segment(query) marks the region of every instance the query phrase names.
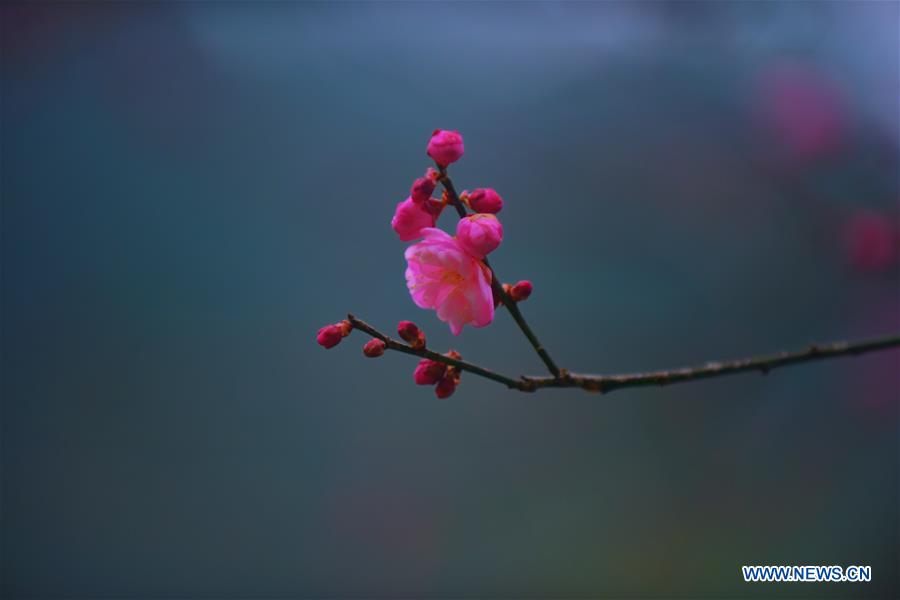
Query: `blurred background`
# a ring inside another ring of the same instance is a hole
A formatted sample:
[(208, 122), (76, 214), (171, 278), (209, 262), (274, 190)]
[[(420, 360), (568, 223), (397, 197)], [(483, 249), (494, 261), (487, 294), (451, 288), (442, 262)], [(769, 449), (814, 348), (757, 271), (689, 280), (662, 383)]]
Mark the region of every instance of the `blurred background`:
[[(505, 280), (531, 279), (537, 288), (522, 310), (557, 361), (575, 371), (614, 372), (663, 368), (802, 347), (811, 342), (885, 334), (900, 329), (898, 245), (899, 6), (896, 2), (482, 3), (71, 3), (2, 5), (2, 578), (5, 597), (458, 597), (745, 596), (894, 597), (898, 592), (898, 413), (900, 353), (895, 351), (666, 388), (617, 392), (607, 397), (566, 390), (523, 395), (468, 375), (454, 397), (441, 401), (411, 381), (414, 359), (391, 353), (376, 361), (363, 358), (359, 333), (328, 353), (314, 343), (316, 330), (350, 312), (389, 332), (401, 318), (418, 321), (434, 345), (508, 374), (541, 373), (543, 367), (505, 312), (489, 327), (453, 337), (433, 313), (415, 308), (404, 286), (403, 246), (388, 225), (395, 205), (429, 164), (424, 148), (433, 128), (460, 129), (467, 155), (451, 169), (459, 189), (492, 186), (503, 195), (506, 239), (491, 261)], [(870, 584), (748, 585), (740, 577), (743, 564), (872, 565)]]

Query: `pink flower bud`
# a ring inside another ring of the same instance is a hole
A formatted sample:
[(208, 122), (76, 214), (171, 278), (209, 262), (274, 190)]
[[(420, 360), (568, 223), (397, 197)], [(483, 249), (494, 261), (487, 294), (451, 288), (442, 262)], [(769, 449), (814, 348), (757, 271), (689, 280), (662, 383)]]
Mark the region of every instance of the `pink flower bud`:
[(450, 397), (455, 391), (458, 384), (458, 380), (451, 378), (445, 377), (439, 380), (435, 388), (435, 393), (438, 399), (443, 399)]
[(391, 226), (399, 236), (401, 241), (407, 242), (422, 237), (421, 230), (425, 228), (434, 227), (436, 220), (436, 216), (427, 210), (422, 203), (416, 203), (410, 197), (398, 204), (391, 222)]
[(464, 152), (463, 137), (456, 131), (442, 130), (438, 129), (433, 132), (427, 148), (427, 154), (440, 166), (445, 167), (455, 162), (461, 158)]
[(445, 202), (432, 198), (430, 198), (419, 205), (427, 212), (433, 216), (436, 220), (440, 215), (442, 211), (446, 204)]
[(447, 366), (443, 363), (427, 359), (423, 359), (418, 364), (414, 372), (414, 380), (417, 385), (432, 385), (440, 381), (446, 372)]
[(482, 258), (498, 247), (502, 241), (503, 235), (503, 226), (494, 214), (479, 213), (465, 217), (457, 223), (457, 240), (466, 251), (478, 258)]
[(533, 290), (533, 286), (531, 282), (527, 280), (522, 280), (509, 288), (508, 293), (513, 301), (518, 302), (526, 300), (531, 294)]
[(426, 343), (425, 334), (420, 330), (416, 324), (410, 321), (400, 321), (398, 324), (398, 333), (400, 337), (414, 348), (419, 349), (424, 348)]
[(316, 339), (317, 343), (327, 349), (329, 349), (337, 345), (343, 337), (341, 327), (335, 324), (331, 324), (324, 327), (319, 330)]
[(368, 357), (373, 358), (383, 356), (385, 349), (385, 344), (382, 340), (375, 338), (366, 343), (363, 348), (363, 353)]
[(431, 171), (435, 171), (432, 169), (424, 176), (416, 179), (413, 184), (411, 189), (410, 196), (414, 202), (420, 203), (429, 200), (436, 187), (436, 182), (435, 178), (431, 176)]
[(494, 214), (500, 212), (503, 207), (503, 201), (499, 194), (492, 188), (481, 188), (475, 190), (468, 194), (468, 202), (470, 207), (477, 213), (490, 213)]

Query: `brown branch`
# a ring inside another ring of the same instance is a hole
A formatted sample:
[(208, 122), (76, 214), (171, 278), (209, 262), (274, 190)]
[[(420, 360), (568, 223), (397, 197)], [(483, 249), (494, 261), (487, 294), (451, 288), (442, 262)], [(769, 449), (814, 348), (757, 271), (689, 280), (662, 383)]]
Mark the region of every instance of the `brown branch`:
[[(502, 286), (501, 282), (486, 257), (482, 261), (490, 271), (492, 276), (491, 286), (495, 296), (501, 299), (516, 323), (529, 341), (554, 378), (560, 378), (561, 371), (544, 348), (528, 324), (518, 307), (517, 303), (511, 299)], [(450, 202), (454, 207), (461, 219), (466, 217), (467, 213), (466, 209), (460, 200), (452, 181), (448, 175), (445, 167), (438, 165), (440, 175), (439, 180), (447, 192)]]
[(654, 386), (660, 386), (753, 371), (757, 371), (764, 375), (775, 368), (812, 361), (851, 355), (856, 355), (900, 346), (900, 334), (852, 342), (841, 341), (820, 345), (812, 345), (803, 350), (791, 352), (782, 352), (776, 355), (708, 363), (701, 366), (649, 372), (644, 372), (614, 375), (584, 375), (564, 373), (560, 378), (540, 377), (524, 377), (523, 379), (537, 387), (578, 387), (583, 389), (602, 393), (624, 388)]
[(452, 358), (425, 348), (417, 349), (390, 337), (376, 329), (367, 323), (357, 318), (352, 314), (348, 314), (348, 319), (352, 326), (368, 334), (372, 337), (379, 339), (385, 343), (385, 348), (447, 364), (472, 373), (503, 384), (510, 388), (526, 391), (523, 387), (529, 385), (522, 379), (513, 379), (465, 361)]
[(468, 362), (451, 358), (427, 349), (415, 349), (386, 335), (352, 315), (347, 316), (353, 327), (385, 342), (386, 348), (444, 363), (503, 384), (509, 388), (525, 392), (531, 392), (544, 388), (579, 388), (592, 392), (606, 393), (618, 389), (653, 386), (661, 386), (755, 371), (765, 374), (778, 367), (832, 358), (854, 355), (900, 347), (900, 334), (852, 342), (841, 341), (822, 345), (813, 345), (803, 350), (792, 352), (784, 352), (770, 356), (707, 363), (701, 366), (658, 371), (608, 375), (575, 374), (563, 370), (556, 377), (537, 377), (523, 376), (517, 379), (505, 376)]

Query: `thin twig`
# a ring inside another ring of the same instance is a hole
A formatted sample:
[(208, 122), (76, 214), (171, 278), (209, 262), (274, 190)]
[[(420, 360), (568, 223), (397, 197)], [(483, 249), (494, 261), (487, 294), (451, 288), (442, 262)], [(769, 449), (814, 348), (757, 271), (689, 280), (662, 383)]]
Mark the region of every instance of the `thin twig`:
[(373, 337), (382, 340), (385, 344), (386, 349), (394, 350), (400, 352), (429, 359), (449, 365), (457, 367), (462, 370), (487, 378), (515, 389), (523, 389), (523, 385), (526, 385), (523, 379), (513, 379), (496, 373), (468, 362), (443, 355), (426, 348), (416, 349), (404, 343), (394, 339), (379, 331), (367, 323), (357, 318), (353, 314), (348, 314), (348, 319), (354, 328), (363, 331)]
[[(494, 295), (500, 298), (517, 324), (531, 344), (554, 378), (560, 378), (561, 371), (544, 348), (528, 324), (518, 307), (517, 303), (511, 299), (504, 289), (501, 282), (486, 257), (482, 261), (491, 273), (492, 277), (491, 285)], [(440, 173), (439, 180), (447, 192), (450, 202), (454, 207), (461, 219), (466, 217), (467, 212), (459, 198), (452, 181), (444, 167), (437, 165)]]
[(851, 342), (842, 341), (810, 346), (806, 349), (793, 352), (784, 352), (770, 356), (707, 363), (700, 366), (658, 371), (607, 375), (574, 374), (563, 370), (556, 377), (536, 377), (524, 376), (517, 379), (501, 375), (472, 363), (451, 358), (427, 349), (418, 350), (389, 337), (353, 315), (348, 315), (348, 319), (355, 328), (385, 342), (386, 348), (444, 363), (503, 384), (509, 388), (525, 392), (531, 392), (544, 388), (578, 388), (592, 392), (607, 393), (618, 389), (653, 386), (661, 386), (755, 371), (765, 374), (774, 369), (784, 366), (850, 355), (854, 355), (900, 347), (900, 334)]

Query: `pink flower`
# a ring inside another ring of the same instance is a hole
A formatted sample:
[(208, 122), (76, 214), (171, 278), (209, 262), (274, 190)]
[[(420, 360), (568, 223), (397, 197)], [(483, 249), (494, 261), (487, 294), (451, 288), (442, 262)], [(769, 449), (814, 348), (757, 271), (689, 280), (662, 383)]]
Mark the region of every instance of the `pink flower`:
[(501, 211), (503, 207), (503, 201), (499, 194), (491, 188), (479, 188), (468, 194), (468, 199), (469, 205), (476, 213), (497, 213)]
[(434, 227), (436, 220), (436, 215), (429, 211), (423, 203), (416, 203), (410, 197), (398, 204), (391, 222), (391, 226), (399, 236), (401, 241), (408, 242), (422, 237), (422, 229), (427, 228)]
[(440, 229), (427, 228), (421, 231), (425, 240), (407, 248), (405, 255), (408, 265), (405, 275), (410, 294), (418, 307), (436, 309), (438, 318), (448, 323), (453, 334), (458, 335), (465, 324), (471, 324), (475, 327), (484, 327), (493, 321), (494, 307), (490, 283), (491, 275), (482, 262), (463, 249), (458, 241)]
[(492, 214), (479, 213), (465, 217), (457, 223), (457, 238), (464, 249), (478, 258), (482, 258), (497, 248), (503, 240), (503, 227), (499, 220)]
[(445, 167), (455, 162), (461, 158), (464, 152), (463, 137), (456, 131), (451, 131), (438, 129), (433, 132), (427, 148), (427, 154), (440, 166)]

